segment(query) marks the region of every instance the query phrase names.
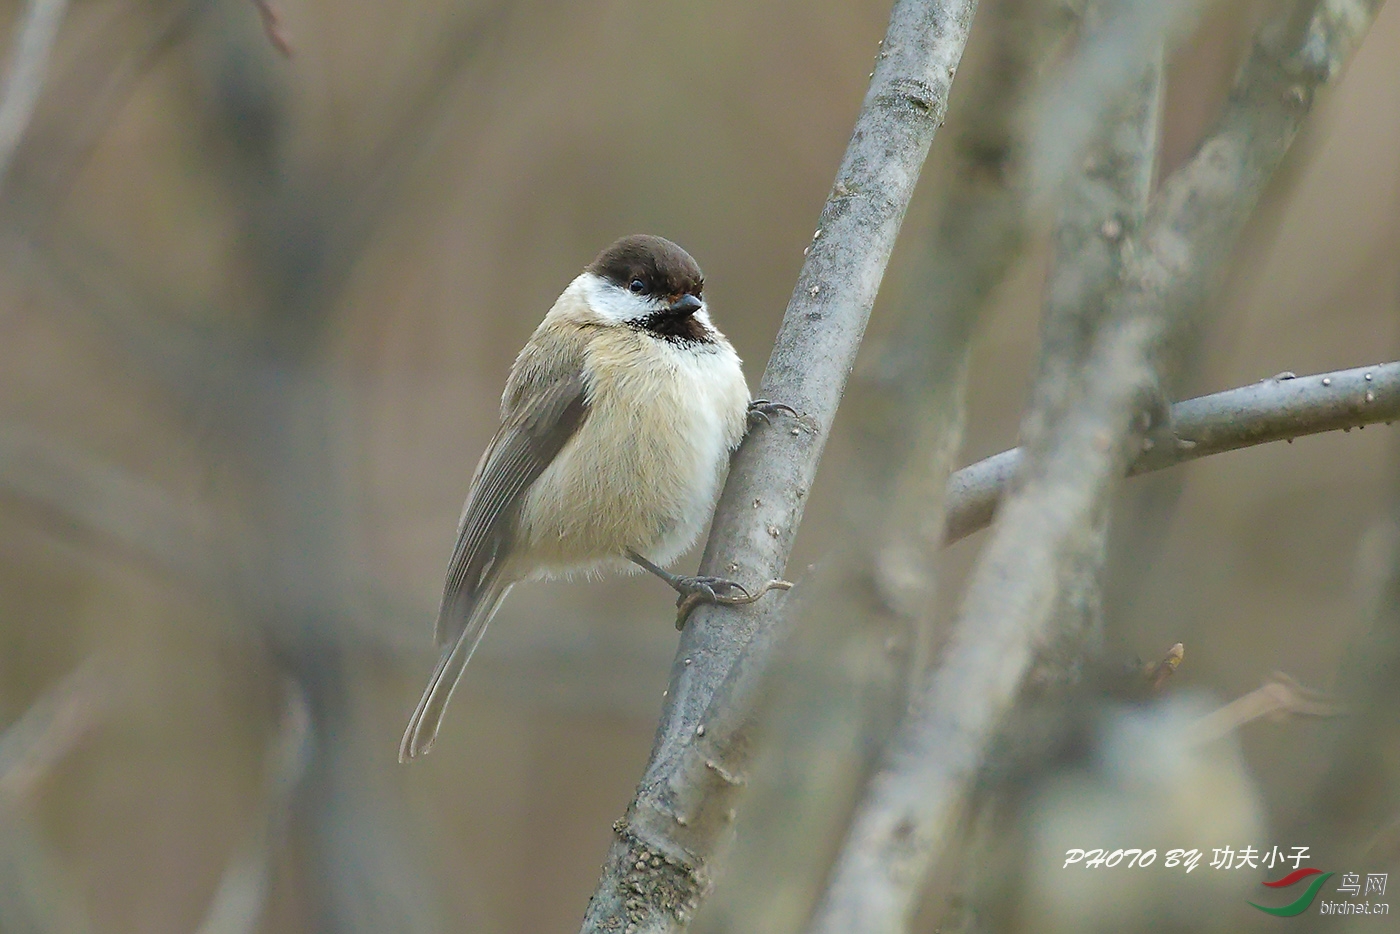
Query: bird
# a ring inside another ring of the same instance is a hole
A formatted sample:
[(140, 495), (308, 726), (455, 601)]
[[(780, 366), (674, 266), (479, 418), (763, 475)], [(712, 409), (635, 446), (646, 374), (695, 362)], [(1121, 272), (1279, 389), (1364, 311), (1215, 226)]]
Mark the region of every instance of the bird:
[(747, 604), (771, 590), (791, 587), (786, 581), (769, 581), (752, 593), (732, 580), (671, 574), (664, 568), (692, 546), (712, 511), (732, 455), (753, 422), (779, 412), (797, 415), (788, 405), (751, 399), (738, 354), (710, 318), (701, 269), (688, 252), (663, 237), (632, 234), (609, 245), (565, 288), (516, 357), (502, 395), (499, 426), (477, 464), (458, 525), (436, 624), (436, 643), (442, 652), (399, 745), (400, 762), (424, 756), (435, 742), (451, 695), (489, 623), (514, 585), (523, 581), (648, 571), (678, 591), (679, 626), (696, 603)]

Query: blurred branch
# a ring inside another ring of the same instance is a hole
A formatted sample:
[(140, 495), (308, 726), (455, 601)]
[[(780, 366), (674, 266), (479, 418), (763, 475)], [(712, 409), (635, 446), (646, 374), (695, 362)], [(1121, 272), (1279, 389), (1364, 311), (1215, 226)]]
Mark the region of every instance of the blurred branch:
[(293, 798), (304, 776), (310, 755), (311, 723), (307, 699), (297, 684), (288, 678), (284, 688), (287, 698), (282, 720), (265, 762), (260, 812), (254, 818), (247, 834), (221, 878), (210, 907), (196, 934), (251, 934), (257, 930), (267, 900), (273, 861), (286, 836)]
[[(952, 80), (965, 44), (975, 5), (971, 0), (897, 0), (857, 124), (780, 328), (759, 393), (802, 412), (800, 420), (782, 420), (751, 433), (735, 458), (701, 565), (701, 573), (763, 580), (782, 575), (830, 427), (895, 240), (933, 136), (943, 121)], [(693, 615), (682, 636), (652, 757), (626, 818), (618, 822), (601, 882), (584, 917), (583, 930), (675, 931), (684, 928), (710, 884), (707, 860), (728, 834), (730, 805), (740, 780), (704, 752), (702, 740), (736, 733), (747, 716), (747, 705), (733, 702), (731, 672), (755, 632), (775, 626), (783, 600), (771, 597), (743, 611), (707, 607)]]
[(428, 934), (449, 929), (433, 891), (436, 883), (427, 867), (427, 857), (405, 835), (412, 823), (394, 777), (395, 759), (386, 755), (382, 737), (366, 729), (356, 712), (354, 688), (362, 684), (366, 669), (355, 667), (354, 644), (332, 632), (325, 638), (289, 639), (285, 631), (277, 635), (279, 664), (294, 677), (310, 712), (311, 748), (304, 775), (293, 790), (292, 824), (298, 837), (292, 851), (300, 853), (304, 868), (300, 892), (310, 913), (312, 929), (357, 934)]
[[(231, 514), (205, 507), (196, 500), (178, 500), (159, 487), (113, 465), (66, 446), (50, 443), (15, 425), (0, 425), (0, 495), (26, 502), (54, 521), (54, 529), (95, 535), (125, 556), (173, 580), (188, 583), (239, 608), (256, 621), (277, 615), (282, 595), (273, 590), (257, 556), (263, 549), (260, 537)], [(336, 590), (321, 597), (324, 606), (335, 604), (342, 614), (336, 619), (346, 640), (394, 650), (416, 644), (413, 627), (405, 621), (420, 619), (428, 610), (383, 589), (370, 577), (348, 575)]]
[(1292, 678), (1281, 672), (1274, 672), (1262, 686), (1202, 717), (1194, 724), (1190, 738), (1193, 743), (1204, 744), (1216, 741), (1244, 725), (1265, 717), (1332, 717), (1344, 715), (1347, 710), (1334, 699), (1323, 693), (1305, 688)]
[(3, 921), (5, 934), (89, 934), (95, 929), (89, 918), (76, 880), (71, 879), (59, 855), (54, 850), (36, 816), (22, 809), (12, 811), (0, 806), (0, 917)]
[[(282, 668), (305, 692), (313, 742), (287, 817), (297, 832), (306, 901), (319, 926), (337, 930), (441, 930), (416, 861), (403, 841), (405, 826), (391, 788), (362, 789), (371, 755), (357, 741), (350, 713), (357, 684), (345, 671), (366, 643), (378, 649), (410, 630), (384, 624), (422, 614), (396, 606), (359, 569), (346, 516), (353, 513), (348, 404), (321, 351), (334, 300), (423, 146), (424, 126), (444, 112), (450, 86), (468, 64), (493, 51), (516, 6), (504, 1), (453, 9), (454, 29), (428, 67), (415, 55), (410, 93), (394, 93), (396, 128), (365, 156), (365, 147), (342, 148), (317, 159), (286, 151), (286, 101), (262, 36), (244, 29), (220, 30), (215, 6), (189, 0), (117, 0), (73, 16), (73, 34), (54, 63), (52, 84), (14, 161), (5, 218), (32, 252), (43, 257), (89, 317), (103, 325), (103, 347), (128, 353), (134, 363), (119, 369), (159, 383), (213, 449), (206, 454), (242, 483), (236, 494), (190, 519), (187, 502), (100, 460), (36, 443), (0, 444), (0, 480), (44, 511), (99, 531), (178, 580), (209, 588), (241, 611), (239, 621), (271, 644)], [(227, 183), (241, 228), (232, 241), (255, 293), (239, 295), (236, 315), (219, 306), (190, 309), (187, 297), (153, 287), (121, 251), (107, 252), (57, 207), (137, 79), (194, 23), (211, 40), (176, 65), (185, 72), (206, 67), (204, 113), (225, 119), (222, 137), (189, 138), (209, 155), (211, 142), (228, 144)], [(210, 929), (247, 927), (255, 917), (267, 886), (267, 861), (256, 852), (276, 844), (255, 839), (234, 860), (205, 922)], [(280, 48), (286, 42), (270, 4), (255, 1), (269, 40)], [(271, 822), (284, 807), (273, 795)]]
[(58, 857), (52, 851), (29, 806), (37, 784), (93, 728), (107, 700), (108, 683), (98, 675), (95, 664), (88, 661), (43, 693), (19, 719), (0, 732), (0, 925), (7, 934), (85, 934), (92, 929), (76, 888), (70, 882)]
[(38, 783), (93, 727), (104, 704), (106, 687), (89, 662), (69, 674), (46, 692), (17, 720), (0, 733), (0, 806), (11, 805), (29, 796)]
[(858, 795), (904, 711), (910, 683), (925, 670), (934, 640), (936, 575), (947, 477), (961, 443), (969, 343), (988, 296), (1021, 255), (1032, 220), (1028, 207), (1025, 163), (1034, 157), (1020, 115), (1027, 99), (1038, 93), (1048, 61), (1076, 22), (1059, 4), (1030, 0), (1002, 0), (980, 6), (977, 26), (990, 40), (976, 71), (962, 79), (955, 107), (949, 184), (934, 211), (937, 222), (913, 248), (923, 259), (890, 303), (903, 308), (892, 329), (857, 372), (841, 409), (861, 464), (846, 473), (840, 494), (845, 513), (834, 550), (788, 601), (782, 618), (754, 636), (724, 690), (735, 720), (752, 702), (754, 723), (732, 735), (717, 730), (698, 746), (726, 773), (751, 780), (739, 816), (743, 830), (725, 859), (724, 881), (696, 919), (696, 932), (756, 930), (779, 934), (798, 930), (810, 916)]
[[(1100, 464), (1118, 454), (1109, 434), (1139, 400), (1146, 374), (1142, 362), (1115, 346), (1105, 354), (1103, 336), (1113, 329), (1111, 297), (1125, 265), (1124, 242), (1141, 227), (1155, 162), (1161, 54), (1120, 103), (1085, 126), (1084, 135), (1095, 141), (1086, 160), (1088, 167), (1070, 187), (1055, 235), (1056, 255), (1045, 304), (1042, 351), (1032, 402), (1021, 427), (1029, 450), (1007, 509), (1022, 509), (1021, 521), (1002, 524), (974, 578), (960, 622), (994, 609), (1011, 618), (1034, 615), (1038, 638), (1056, 680), (1073, 681), (1090, 638), (1090, 616), (1072, 603), (1097, 587), (1109, 477)], [(914, 827), (902, 813), (890, 826), (879, 826), (886, 770), (873, 778), (807, 930), (828, 934), (857, 929), (891, 934), (903, 930), (924, 883), (932, 851), (921, 852)], [(975, 600), (998, 594), (997, 578), (1013, 600), (1002, 607), (977, 607)], [(1010, 555), (1017, 549), (1024, 551), (1025, 565), (1017, 568)], [(908, 720), (889, 748), (900, 749)], [(1084, 44), (1111, 41), (1090, 34)]]
[[(1074, 53), (1038, 97), (1025, 116), (1030, 125), (1029, 144), (1036, 157), (1029, 164), (1028, 188), (1034, 211), (1052, 203), (1067, 178), (1082, 175), (1077, 169), (1083, 155), (1083, 141), (1094, 137), (1104, 113), (1113, 111), (1124, 99), (1124, 90), (1142, 79), (1145, 66), (1164, 53), (1189, 26), (1204, 0), (1098, 0), (1085, 4), (1083, 36)], [(1096, 166), (1088, 174), (1115, 187), (1146, 184), (1141, 193), (1145, 200), (1156, 168), (1156, 149), (1130, 158), (1131, 165), (1107, 165), (1103, 159), (1130, 139), (1107, 140), (1108, 151), (1099, 153)], [(1130, 209), (1140, 210), (1130, 192), (1121, 189), (1116, 196)], [(1103, 190), (1087, 192), (1088, 202), (1102, 207)], [(1128, 128), (1131, 119), (1121, 124), (1119, 132), (1138, 133)]]
[[(271, 213), (258, 221), (273, 229), (313, 224), (319, 236), (313, 253), (289, 254), (279, 238), (268, 238), (260, 258), (276, 281), (278, 301), (297, 313), (323, 316), (332, 308), (368, 245), (382, 229), (387, 214), (401, 202), (405, 187), (418, 178), (423, 158), (434, 150), (423, 141), (433, 137), (436, 124), (449, 114), (458, 119), (464, 113), (455, 94), (470, 75), (505, 66), (505, 37), (521, 7), (510, 0), (491, 0), (448, 7), (454, 12), (439, 46), (442, 52), (426, 60), (415, 59), (414, 80), (397, 89), (389, 125), (365, 152), (338, 152), (296, 167), (298, 171), (279, 182), (279, 194), (260, 208)], [(493, 111), (480, 96), (464, 111), (480, 117)], [(310, 206), (310, 217), (287, 217), (289, 207), (304, 211)], [(532, 8), (532, 15), (548, 21), (551, 8)], [(480, 89), (484, 96), (492, 82)], [(486, 138), (479, 133), (466, 138)]]
[[(1400, 361), (1302, 377), (1286, 374), (1246, 386), (1177, 403), (1171, 407), (1171, 428), (1182, 443), (1156, 445), (1145, 451), (1126, 468), (1128, 477), (1152, 472), (1208, 456), (1262, 444), (1338, 430), (1347, 431), (1400, 418)], [(989, 525), (1005, 492), (1022, 464), (1022, 447), (997, 454), (957, 471), (949, 480), (945, 542), (950, 544)]]
[[(1283, 821), (1283, 833), (1294, 839), (1306, 839), (1313, 845), (1316, 858), (1335, 864), (1365, 862), (1380, 866), (1400, 860), (1400, 763), (1393, 752), (1400, 746), (1400, 653), (1400, 472), (1393, 468), (1400, 451), (1400, 437), (1390, 437), (1389, 506), (1384, 515), (1375, 518), (1357, 543), (1355, 587), (1364, 628), (1346, 650), (1333, 683), (1333, 692), (1349, 716), (1336, 729), (1322, 732), (1300, 753), (1308, 761), (1326, 764), (1314, 788)], [(1313, 920), (1303, 927), (1309, 931), (1321, 931), (1327, 922)]]
[[(1266, 23), (1214, 132), (1191, 162), (1173, 175), (1155, 201), (1140, 239), (1125, 243), (1125, 273), (1089, 361), (1084, 398), (1060, 424), (1046, 449), (1028, 457), (974, 575), (943, 661), (919, 692), (857, 812), (813, 931), (902, 931), (930, 868), (946, 846), (957, 810), (1048, 631), (1063, 548), (1092, 519), (1093, 511), (1130, 463), (1141, 414), (1157, 392), (1152, 362), (1174, 323), (1207, 294), (1261, 193), (1310, 109), (1316, 89), (1337, 73), (1370, 24), (1379, 2), (1341, 1), (1289, 5)], [(1304, 29), (1291, 29), (1299, 13), (1306, 14)]]
[(201, 4), (196, 0), (158, 0), (154, 2), (101, 4), (72, 17), (72, 32), (53, 61), (44, 107), (38, 108), (7, 170), (3, 201), (7, 221), (32, 235), (56, 215), (55, 206), (62, 200), (111, 120), (148, 69), (183, 31)]
[(76, 524), (117, 544), (122, 549), (178, 579), (194, 580), (208, 587), (213, 569), (227, 564), (227, 559), (219, 560), (212, 534), (213, 517), (192, 515), (188, 504), (177, 502), (162, 490), (111, 465), (100, 462), (79, 451), (50, 443), (19, 427), (0, 425), (0, 493), (21, 498), (61, 517), (65, 525)]
[(253, 4), (259, 17), (268, 40), (279, 53), (288, 58), (292, 56), (293, 50), (277, 9), (270, 0), (253, 0)]
[(0, 186), (4, 182), (10, 162), (27, 127), (42, 87), (52, 48), (67, 6), (67, 0), (28, 0), (10, 57), (9, 66), (0, 95)]
[[(1119, 84), (1132, 79), (1132, 89), (1096, 126), (1077, 113), (1068, 123), (1079, 122), (1094, 142), (1076, 161), (1082, 166), (1067, 188), (1052, 237), (1053, 258), (1045, 289), (1038, 368), (1030, 404), (1021, 423), (1021, 443), (1033, 458), (1055, 443), (1056, 431), (1088, 391), (1087, 367), (1093, 355), (1095, 339), (1106, 318), (1112, 293), (1123, 273), (1123, 242), (1142, 229), (1156, 172), (1165, 50), (1173, 23), (1172, 4), (1152, 4), (1162, 9), (1135, 17), (1142, 21), (1124, 37), (1123, 17), (1088, 32), (1081, 40), (1082, 51), (1067, 68), (1071, 75), (1100, 72), (1097, 97), (1108, 95), (1108, 79), (1121, 73), (1121, 66), (1104, 67), (1102, 61), (1123, 57), (1139, 70), (1122, 74)], [(1086, 657), (1096, 652), (1103, 637), (1101, 579), (1106, 556), (1109, 503), (1101, 498), (1080, 531), (1066, 540), (1048, 638), (1033, 678), (1039, 685), (1077, 681)], [(1033, 166), (1053, 178), (1059, 173), (1053, 161), (1064, 157), (1038, 151)], [(1085, 16), (1092, 21), (1107, 3), (1091, 3)], [(1155, 48), (1147, 34), (1155, 26)], [(1117, 57), (1103, 49), (1123, 48)], [(945, 528), (954, 518), (950, 509)]]
[[(1052, 91), (1037, 95), (1042, 104), (1037, 137), (1057, 121), (1042, 114), (1065, 109), (1064, 122), (1091, 143), (1082, 147), (1076, 139), (1036, 140), (1030, 171), (1033, 184), (1064, 175), (1066, 160), (1079, 168), (1066, 182), (1051, 240), (1052, 259), (1044, 289), (1039, 353), (1030, 402), (1020, 424), (1020, 439), (1034, 460), (1056, 444), (1060, 427), (1083, 398), (1096, 336), (1107, 315), (1111, 295), (1123, 272), (1123, 238), (1141, 231), (1156, 173), (1165, 49), (1174, 19), (1172, 3), (1155, 10), (1133, 9), (1103, 22), (1105, 10), (1116, 6), (1106, 1), (1088, 3), (1077, 53), (1064, 68), (1070, 77), (1052, 83)], [(995, 886), (1015, 887), (1015, 880), (993, 869), (993, 884), (986, 869), (1007, 864), (1006, 849), (1014, 835), (1008, 826), (1026, 787), (1008, 775), (1028, 773), (1017, 764), (1033, 762), (1037, 771), (1056, 755), (1056, 727), (1073, 736), (1072, 719), (1083, 709), (1086, 686), (1099, 680), (1091, 663), (1103, 641), (1102, 577), (1107, 551), (1108, 501), (1102, 496), (1060, 550), (1055, 593), (1047, 601), (1047, 637), (1027, 682), (1032, 685), (989, 754), (957, 849), (930, 900), (958, 906), (964, 917), (978, 917), (977, 927), (990, 930), (1005, 926), (988, 920), (1007, 899), (988, 895)], [(1074, 103), (1080, 101), (1112, 103), (1100, 113), (1075, 111)], [(1099, 84), (1068, 95), (1062, 89), (1084, 84), (1085, 72)]]

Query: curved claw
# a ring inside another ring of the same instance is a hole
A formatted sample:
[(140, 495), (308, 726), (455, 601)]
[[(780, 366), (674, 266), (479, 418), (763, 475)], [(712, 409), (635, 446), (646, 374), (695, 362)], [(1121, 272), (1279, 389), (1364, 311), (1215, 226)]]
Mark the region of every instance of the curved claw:
[(749, 402), (747, 410), (747, 417), (751, 425), (757, 420), (761, 420), (766, 424), (771, 424), (771, 417), (778, 414), (786, 414), (796, 418), (801, 418), (796, 410), (785, 404), (760, 399)]
[[(707, 576), (682, 578), (689, 587), (702, 593), (708, 602), (727, 603), (738, 600), (749, 602), (755, 599), (743, 585), (735, 581), (723, 578)], [(741, 592), (743, 596), (721, 596), (717, 590), (736, 590)]]
[[(750, 605), (772, 590), (790, 590), (794, 584), (785, 580), (769, 580), (755, 593), (750, 593), (747, 588), (737, 582), (721, 578), (703, 577), (686, 579), (688, 583), (694, 583), (693, 588), (688, 588), (677, 601), (678, 612), (675, 629), (682, 630), (691, 612), (699, 605), (704, 603), (727, 606), (737, 606)], [(714, 591), (717, 586), (737, 589), (742, 592), (742, 596), (735, 595), (721, 596)]]
[[(793, 586), (790, 582), (782, 580), (769, 580), (756, 593), (752, 593), (743, 585), (729, 579), (710, 576), (685, 576), (672, 574), (649, 560), (635, 550), (627, 549), (624, 553), (628, 560), (663, 580), (679, 594), (676, 629), (682, 629), (689, 615), (698, 604), (705, 603), (730, 606), (750, 605), (771, 590), (787, 590)], [(721, 595), (719, 590), (732, 591)]]

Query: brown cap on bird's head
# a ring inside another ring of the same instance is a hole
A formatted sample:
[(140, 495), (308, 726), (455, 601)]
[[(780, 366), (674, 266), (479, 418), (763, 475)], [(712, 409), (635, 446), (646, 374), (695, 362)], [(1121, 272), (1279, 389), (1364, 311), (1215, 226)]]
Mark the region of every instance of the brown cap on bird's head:
[[(618, 240), (606, 249), (587, 267), (587, 271), (607, 280), (618, 287), (642, 294), (670, 299), (685, 295), (701, 296), (703, 286), (703, 274), (694, 259), (683, 249), (671, 241), (653, 235), (631, 235)], [(640, 288), (634, 288), (633, 283), (640, 283)]]

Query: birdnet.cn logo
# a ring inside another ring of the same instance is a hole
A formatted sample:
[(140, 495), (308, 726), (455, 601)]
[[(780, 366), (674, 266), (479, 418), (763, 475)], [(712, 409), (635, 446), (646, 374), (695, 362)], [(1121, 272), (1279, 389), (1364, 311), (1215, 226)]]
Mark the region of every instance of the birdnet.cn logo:
[(1261, 883), (1270, 891), (1247, 903), (1259, 911), (1281, 918), (1295, 917), (1311, 910), (1328, 915), (1390, 916), (1390, 903), (1376, 900), (1386, 896), (1388, 873), (1325, 872), (1317, 868), (1301, 866), (1309, 858), (1310, 846), (1264, 847), (1247, 846), (1208, 848), (1174, 848), (1166, 850), (1161, 861), (1156, 848), (1071, 848), (1066, 850), (1062, 870), (1123, 870), (1173, 871), (1188, 875), (1198, 869), (1204, 872), (1238, 872), (1246, 870), (1262, 870), (1269, 873), (1286, 871), (1290, 862), (1292, 870), (1279, 879)]
[[(1372, 896), (1383, 897), (1386, 891), (1387, 873), (1367, 873), (1364, 877), (1358, 872), (1341, 873), (1341, 881), (1332, 891), (1339, 897), (1332, 901), (1325, 897), (1318, 904), (1318, 914), (1389, 916), (1389, 903), (1371, 901)], [(1263, 882), (1263, 886), (1280, 891), (1291, 890), (1289, 894), (1298, 893), (1287, 904), (1272, 906), (1250, 901), (1250, 905), (1263, 912), (1279, 917), (1296, 917), (1309, 909), (1327, 884), (1337, 874), (1310, 867), (1298, 869), (1277, 880)], [(1296, 887), (1305, 880), (1308, 884), (1299, 894)]]

